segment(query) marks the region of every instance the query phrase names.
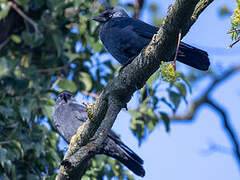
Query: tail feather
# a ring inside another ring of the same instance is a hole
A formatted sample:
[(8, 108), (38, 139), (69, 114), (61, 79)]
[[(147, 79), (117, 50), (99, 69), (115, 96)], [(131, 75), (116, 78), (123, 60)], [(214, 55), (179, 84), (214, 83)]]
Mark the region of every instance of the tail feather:
[(114, 158), (121, 162), (123, 164), (134, 173), (139, 176), (143, 177), (145, 175), (145, 171), (142, 165), (143, 164), (143, 160), (128, 147), (124, 144), (121, 142), (119, 138), (115, 138), (110, 136), (107, 136), (109, 137), (105, 140), (102, 151), (100, 153), (106, 154), (106, 155)]
[(179, 48), (178, 57), (177, 55), (177, 60), (183, 63), (200, 70), (208, 70), (210, 63), (207, 52), (204, 51), (189, 45), (185, 43), (181, 42)]
[(132, 158), (133, 157), (128, 156), (124, 158), (123, 158), (120, 156), (114, 156), (116, 157), (112, 157), (118, 160), (123, 164), (129, 169), (137, 175), (143, 177), (145, 176), (145, 171), (142, 165), (140, 164)]

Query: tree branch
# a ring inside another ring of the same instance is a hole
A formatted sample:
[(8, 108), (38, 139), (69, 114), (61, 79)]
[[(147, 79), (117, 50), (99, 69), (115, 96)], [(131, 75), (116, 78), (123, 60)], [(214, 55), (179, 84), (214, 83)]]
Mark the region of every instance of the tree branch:
[(221, 115), (221, 119), (222, 119), (225, 132), (228, 134), (229, 138), (232, 143), (233, 147), (233, 151), (237, 161), (237, 162), (240, 167), (240, 150), (239, 143), (237, 137), (237, 135), (232, 127), (228, 118), (227, 114), (222, 107), (220, 107), (217, 103), (210, 99), (210, 95), (213, 90), (220, 84), (235, 73), (240, 71), (240, 65), (239, 65), (232, 68), (223, 74), (221, 77), (217, 78), (215, 77), (213, 81), (202, 96), (197, 100), (192, 103), (187, 113), (183, 115), (180, 115), (169, 117), (171, 121), (176, 122), (192, 122), (196, 113), (199, 109), (201, 105), (206, 104), (210, 105), (213, 109), (214, 109)]
[(25, 14), (24, 13), (21, 9), (18, 8), (18, 7), (14, 2), (10, 1), (8, 2), (8, 6), (12, 8), (21, 16), (28, 22), (33, 26), (36, 33), (39, 33), (38, 27), (37, 23), (36, 23), (30, 18)]
[[(101, 146), (121, 109), (126, 106), (126, 104), (131, 98), (134, 92), (142, 87), (150, 76), (158, 69), (163, 59), (170, 59), (174, 53), (176, 48), (178, 35), (180, 28), (182, 31), (182, 37), (187, 33), (191, 26), (196, 20), (200, 13), (193, 12), (197, 4), (204, 1), (194, 0), (177, 0), (170, 9), (157, 35), (154, 36), (147, 48), (143, 49), (141, 53), (125, 68), (122, 71), (114, 80), (110, 81), (97, 100), (93, 108), (90, 108), (89, 111), (94, 113), (88, 113), (89, 119), (81, 126), (79, 128), (77, 132), (72, 138), (67, 152), (64, 158), (64, 161), (68, 166), (61, 166), (57, 179), (81, 179), (81, 177), (85, 172), (80, 170), (86, 166), (86, 162), (93, 156), (95, 151)], [(197, 14), (193, 23), (192, 16), (193, 14)], [(201, 12), (201, 8), (196, 10)]]
[(227, 133), (231, 141), (232, 141), (234, 154), (235, 154), (238, 165), (240, 165), (240, 152), (239, 143), (237, 139), (237, 136), (233, 128), (230, 123), (230, 119), (229, 121), (227, 114), (222, 107), (212, 100), (208, 98), (207, 97), (206, 103), (209, 105), (214, 109), (220, 114), (222, 118), (221, 118), (223, 122), (222, 122), (226, 133)]
[(36, 72), (41, 73), (54, 73), (54, 72), (63, 70), (69, 67), (69, 64), (59, 67), (53, 68), (41, 69), (37, 69)]
[(205, 103), (212, 92), (217, 86), (240, 70), (240, 65), (237, 65), (224, 73), (221, 77), (214, 77), (214, 79), (207, 89), (206, 90), (201, 96), (201, 97), (196, 100), (191, 104), (187, 113), (183, 115), (177, 115), (170, 117), (169, 117), (171, 121), (178, 122), (183, 120), (185, 121), (189, 121), (189, 122), (193, 120), (193, 119), (196, 114), (196, 112), (200, 107), (202, 105)]

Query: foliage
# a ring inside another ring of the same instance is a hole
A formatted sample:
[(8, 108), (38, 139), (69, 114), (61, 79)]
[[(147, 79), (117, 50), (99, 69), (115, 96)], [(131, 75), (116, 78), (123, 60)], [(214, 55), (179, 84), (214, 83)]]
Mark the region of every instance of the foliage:
[[(38, 25), (39, 33), (35, 32), (33, 26), (26, 21), (15, 29), (7, 45), (4, 46), (0, 53), (0, 120), (0, 179), (29, 179), (54, 178), (56, 172), (63, 157), (63, 152), (58, 150), (58, 146), (59, 136), (52, 125), (51, 119), (56, 91), (66, 89), (76, 93), (76, 90), (97, 92), (102, 89), (103, 85), (112, 77), (115, 70), (109, 60), (100, 63), (98, 58), (92, 59), (94, 54), (103, 52), (102, 46), (98, 40), (98, 27), (96, 23), (88, 20), (93, 16), (92, 10), (94, 3), (93, 1), (62, 1), (40, 0), (36, 1), (18, 0), (14, 1), (22, 11)], [(132, 177), (120, 166), (116, 171), (114, 168), (118, 162), (107, 158), (101, 166), (97, 164), (93, 167), (109, 166), (104, 171), (105, 174), (110, 173), (109, 177)], [(8, 16), (9, 8), (6, 1), (2, 0), (0, 6), (0, 18), (3, 19), (0, 24), (10, 22), (15, 19)], [(75, 44), (81, 41), (81, 47), (76, 53)], [(94, 13), (97, 13), (105, 7), (100, 6), (95, 9)], [(3, 37), (6, 33), (2, 33), (0, 39), (6, 40), (9, 36)], [(77, 33), (70, 31), (74, 26), (78, 29)], [(91, 176), (91, 171), (89, 171), (86, 176)], [(107, 70), (102, 73), (101, 68)], [(97, 179), (101, 179), (99, 174)], [(20, 15), (16, 14), (14, 18)], [(9, 29), (2, 29), (6, 31)]]
[(232, 26), (230, 32), (230, 34), (233, 40), (235, 40), (239, 38), (240, 36), (240, 0), (236, 0), (237, 6), (237, 7), (234, 11), (233, 15), (231, 17), (231, 22)]
[[(4, 40), (10, 41), (0, 50), (0, 157), (0, 179), (54, 179), (56, 172), (63, 157), (63, 152), (58, 150), (59, 136), (53, 126), (51, 120), (55, 97), (58, 91), (65, 90), (76, 92), (85, 92), (98, 93), (114, 76), (115, 68), (110, 60), (101, 58), (104, 50), (98, 39), (98, 31), (99, 27), (96, 22), (90, 21), (92, 16), (97, 14), (104, 9), (104, 5), (99, 6), (98, 1), (89, 1), (81, 0), (75, 1), (61, 0), (17, 0), (13, 1), (23, 12), (37, 24), (38, 32), (28, 20), (15, 22), (14, 20), (23, 19), (15, 10), (8, 7), (6, 0), (0, 0), (0, 27), (4, 27), (0, 34), (1, 46)], [(170, 130), (168, 114), (159, 109), (162, 104), (168, 105), (175, 114), (181, 100), (185, 100), (186, 92), (186, 83), (183, 78), (178, 82), (167, 83), (166, 96), (157, 94), (161, 82), (159, 78), (160, 72), (156, 72), (149, 80), (147, 84), (139, 93), (139, 107), (130, 111), (132, 117), (131, 128), (140, 143), (149, 132), (153, 131), (161, 116), (168, 132)], [(99, 179), (116, 177), (120, 179), (133, 179), (132, 175), (122, 167), (121, 163), (106, 157), (91, 160), (91, 169), (85, 173), (84, 179)], [(116, 5), (119, 1), (113, 0), (109, 4)]]
[(173, 82), (178, 80), (179, 78), (179, 74), (175, 71), (174, 67), (171, 63), (162, 61), (161, 64), (160, 71), (162, 80), (168, 82)]
[(84, 180), (100, 180), (104, 178), (105, 177), (107, 177), (107, 179), (111, 179), (114, 177), (118, 177), (119, 180), (124, 180), (122, 179), (128, 180), (132, 180), (134, 179), (132, 175), (133, 174), (126, 170), (123, 170), (123, 165), (118, 161), (111, 158), (106, 158), (108, 157), (101, 155), (99, 155), (95, 157), (97, 158), (92, 159), (91, 162), (91, 167), (82, 178)]
[[(170, 128), (169, 109), (175, 114), (182, 99), (186, 104), (187, 87), (189, 88), (189, 92), (191, 92), (191, 88), (187, 79), (180, 73), (178, 73), (178, 81), (174, 81), (170, 82), (160, 81), (164, 79), (159, 78), (161, 74), (161, 67), (160, 70), (150, 77), (145, 86), (140, 90), (139, 97), (138, 108), (129, 110), (132, 117), (130, 127), (133, 133), (138, 139), (140, 145), (143, 140), (147, 137), (162, 120), (165, 126), (167, 132), (169, 132)], [(159, 94), (159, 92), (165, 92), (165, 94)]]

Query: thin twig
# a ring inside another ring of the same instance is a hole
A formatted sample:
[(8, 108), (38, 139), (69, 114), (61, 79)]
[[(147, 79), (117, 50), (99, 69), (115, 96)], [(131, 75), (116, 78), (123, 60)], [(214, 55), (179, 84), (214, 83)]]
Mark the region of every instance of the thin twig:
[(227, 48), (231, 48), (237, 43), (240, 41), (240, 36), (236, 41), (229, 45)]
[(190, 106), (189, 111), (185, 114), (181, 115), (177, 115), (170, 117), (169, 117), (171, 121), (176, 122), (180, 122), (184, 121), (187, 122), (191, 122), (196, 114), (196, 112), (202, 104), (203, 105), (206, 101), (206, 99), (210, 94), (218, 85), (231, 76), (235, 73), (240, 71), (240, 65), (238, 65), (225, 72), (222, 76), (218, 78), (214, 78), (213, 82), (209, 85), (207, 89), (200, 98), (193, 102)]
[(50, 89), (54, 89), (59, 82), (61, 79), (62, 81), (62, 77), (58, 77), (56, 81), (54, 83)]
[(60, 67), (53, 68), (41, 69), (40, 69), (35, 70), (39, 73), (51, 73), (65, 69), (69, 66), (68, 63), (67, 65)]
[(233, 30), (232, 30), (226, 33), (229, 34), (235, 32), (239, 32), (240, 30), (239, 28), (239, 30), (237, 29)]
[(180, 29), (178, 37), (178, 40), (176, 49), (175, 56), (173, 62), (174, 70), (176, 70), (176, 61), (179, 49), (181, 38), (182, 37), (181, 33), (181, 29)]
[(36, 23), (30, 18), (20, 9), (19, 9), (17, 5), (11, 1), (9, 1), (8, 4), (8, 6), (12, 8), (21, 16), (27, 21), (34, 27), (36, 33), (39, 33), (38, 27), (37, 23)]
[(227, 133), (229, 136), (230, 140), (231, 140), (234, 147), (234, 153), (238, 162), (238, 165), (240, 165), (240, 150), (239, 143), (237, 139), (237, 135), (234, 130), (231, 124), (226, 112), (225, 112), (223, 108), (218, 105), (217, 104), (217, 103), (212, 100), (208, 98), (206, 99), (206, 103), (210, 105), (212, 107), (218, 112), (219, 112), (222, 117), (223, 123), (224, 128)]
[(201, 105), (206, 104), (210, 105), (217, 112), (221, 115), (223, 123), (224, 128), (226, 132), (229, 136), (229, 138), (233, 145), (234, 153), (235, 156), (237, 161), (238, 161), (238, 165), (240, 165), (240, 149), (237, 135), (230, 123), (229, 119), (226, 113), (222, 107), (221, 107), (215, 102), (211, 99), (209, 97), (212, 91), (221, 83), (232, 75), (240, 70), (240, 65), (239, 65), (232, 68), (226, 72), (220, 77), (218, 78), (214, 77), (214, 80), (200, 98), (192, 103), (190, 107), (188, 112), (186, 114), (177, 116), (169, 117), (171, 121), (174, 120), (173, 122), (183, 122), (183, 120), (186, 122), (192, 122), (193, 119), (196, 114), (197, 111)]
[(140, 17), (140, 14), (142, 10), (144, 4), (144, 0), (135, 0), (135, 1), (134, 5), (135, 9), (133, 17), (138, 18)]
[(80, 92), (88, 96), (92, 97), (96, 100), (99, 96), (97, 94), (88, 92), (86, 91), (82, 91)]
[(5, 144), (9, 144), (13, 141), (2, 141), (1, 143), (0, 141), (0, 146)]
[(7, 39), (3, 41), (0, 45), (0, 50), (10, 41), (11, 37), (8, 37)]

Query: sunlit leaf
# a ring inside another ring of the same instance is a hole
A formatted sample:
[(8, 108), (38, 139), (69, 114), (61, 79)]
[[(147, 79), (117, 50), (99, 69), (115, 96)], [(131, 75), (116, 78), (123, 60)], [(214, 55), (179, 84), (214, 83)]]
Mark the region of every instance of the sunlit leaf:
[(70, 80), (60, 80), (58, 84), (57, 83), (58, 87), (62, 90), (59, 91), (67, 90), (73, 93), (76, 92), (77, 88), (74, 82)]

